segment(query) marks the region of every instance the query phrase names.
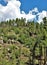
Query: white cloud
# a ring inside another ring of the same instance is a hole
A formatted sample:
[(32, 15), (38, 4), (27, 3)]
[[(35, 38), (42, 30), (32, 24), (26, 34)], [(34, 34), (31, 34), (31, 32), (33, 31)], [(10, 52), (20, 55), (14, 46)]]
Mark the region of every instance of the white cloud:
[(43, 21), (42, 19), (45, 17), (47, 17), (47, 11), (43, 11), (37, 14), (38, 16), (38, 21), (39, 23)]
[[(46, 17), (46, 11), (43, 11), (39, 13), (38, 9), (36, 7), (32, 10), (28, 12), (30, 13), (26, 14), (24, 11), (20, 11), (21, 2), (18, 0), (5, 0), (3, 1), (8, 2), (7, 6), (4, 6), (0, 4), (0, 21), (9, 20), (10, 19), (21, 18), (22, 17), (27, 19), (25, 20), (32, 20), (36, 19), (36, 16), (38, 16), (38, 22), (42, 21), (42, 19), (45, 15)], [(38, 14), (33, 14), (33, 12), (36, 13)]]

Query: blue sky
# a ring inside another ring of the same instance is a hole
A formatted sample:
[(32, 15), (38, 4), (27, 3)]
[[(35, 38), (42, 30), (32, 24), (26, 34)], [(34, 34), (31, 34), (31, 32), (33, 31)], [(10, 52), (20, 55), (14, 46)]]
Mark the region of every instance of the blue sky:
[(20, 0), (21, 2), (21, 10), (25, 10), (23, 11), (28, 12), (32, 9), (36, 7), (37, 7), (39, 11), (46, 10), (47, 10), (47, 0)]
[(4, 2), (4, 0), (0, 0), (0, 4), (3, 4), (1, 5), (6, 6), (7, 4), (8, 3)]
[[(39, 11), (46, 10), (47, 10), (47, 0), (19, 0), (21, 3), (21, 8), (20, 6), (21, 10), (22, 10), (26, 12), (27, 13), (34, 8), (37, 7)], [(0, 0), (0, 4), (5, 5), (6, 5), (8, 4), (3, 1), (5, 0)]]

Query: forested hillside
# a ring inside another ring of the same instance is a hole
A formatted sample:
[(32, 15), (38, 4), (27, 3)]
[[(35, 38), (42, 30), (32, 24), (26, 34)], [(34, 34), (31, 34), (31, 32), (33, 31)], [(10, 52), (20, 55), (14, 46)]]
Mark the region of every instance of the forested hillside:
[[(45, 17), (44, 17), (42, 22), (40, 23), (32, 21), (27, 21), (27, 23), (25, 17), (24, 19), (22, 18), (20, 19), (16, 18), (16, 20), (12, 20), (0, 22), (0, 65), (32, 65), (32, 61), (33, 62), (36, 64), (38, 64), (38, 60), (37, 59), (33, 61), (32, 58), (33, 50), (36, 50), (35, 54), (38, 55), (39, 55), (39, 50), (40, 50), (39, 46), (43, 48), (44, 49), (43, 47), (47, 47), (47, 18)], [(45, 55), (43, 54), (44, 52), (43, 51), (45, 50), (42, 50), (42, 55)], [(34, 49), (34, 47), (36, 47), (37, 45), (37, 49)], [(41, 65), (44, 65), (44, 61), (43, 64)]]

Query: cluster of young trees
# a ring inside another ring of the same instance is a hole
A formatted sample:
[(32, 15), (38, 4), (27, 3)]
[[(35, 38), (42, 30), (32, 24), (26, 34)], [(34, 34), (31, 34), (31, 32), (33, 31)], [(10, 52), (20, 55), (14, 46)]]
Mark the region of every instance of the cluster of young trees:
[[(26, 23), (26, 19), (25, 18), (23, 19), (23, 18), (19, 19), (17, 17), (16, 20), (9, 20), (9, 21), (0, 22), (0, 38), (2, 36), (2, 38), (4, 38), (4, 40), (6, 40), (7, 41), (8, 39), (13, 39), (19, 41), (21, 43), (26, 45), (27, 44), (28, 45), (32, 44), (33, 42), (36, 42), (37, 39), (39, 38), (41, 41), (42, 39), (45, 40), (45, 43), (47, 38), (47, 18), (45, 17), (43, 18), (43, 21), (41, 23), (35, 22), (34, 21), (27, 21), (27, 23)], [(32, 42), (32, 41), (34, 41)], [(33, 40), (32, 40), (33, 39)], [(28, 41), (28, 42), (27, 42)]]
[[(14, 43), (15, 41), (18, 41), (21, 45), (24, 45), (26, 48), (29, 48), (30, 50), (32, 50), (35, 44), (40, 44), (42, 47), (44, 45), (47, 46), (47, 18), (46, 17), (43, 18), (43, 21), (41, 23), (35, 22), (35, 21), (28, 21), (26, 22), (26, 19), (25, 18), (23, 19), (22, 17), (21, 19), (16, 18), (16, 20), (9, 20), (9, 21), (0, 22), (0, 38), (2, 38), (3, 41), (3, 45), (5, 43), (7, 44), (9, 40), (10, 41), (11, 40), (11, 42), (13, 42)], [(28, 65), (30, 65), (31, 59), (30, 59), (30, 55), (29, 55), (29, 61), (28, 62), (30, 63)], [(19, 58), (18, 58), (18, 62), (19, 62)], [(16, 64), (19, 65), (19, 64)], [(14, 41), (14, 42), (13, 41)], [(30, 51), (31, 52), (31, 51)]]

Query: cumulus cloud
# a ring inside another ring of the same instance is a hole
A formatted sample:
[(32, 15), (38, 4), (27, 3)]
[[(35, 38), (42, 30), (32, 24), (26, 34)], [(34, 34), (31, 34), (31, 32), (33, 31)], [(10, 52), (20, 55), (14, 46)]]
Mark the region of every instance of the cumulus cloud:
[(47, 11), (43, 11), (37, 14), (38, 18), (38, 21), (39, 23), (43, 21), (42, 19), (45, 17), (47, 17)]
[(23, 11), (20, 10), (21, 2), (18, 0), (5, 0), (3, 1), (7, 2), (7, 6), (4, 6), (0, 4), (0, 21), (9, 20), (10, 19), (21, 18), (22, 17), (27, 19), (25, 20), (32, 20), (36, 19), (36, 16), (38, 16), (38, 21), (37, 19), (38, 22), (42, 21), (42, 18), (46, 16), (46, 11), (39, 12), (37, 8), (36, 7), (32, 10), (28, 12), (30, 13), (27, 14)]

